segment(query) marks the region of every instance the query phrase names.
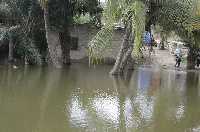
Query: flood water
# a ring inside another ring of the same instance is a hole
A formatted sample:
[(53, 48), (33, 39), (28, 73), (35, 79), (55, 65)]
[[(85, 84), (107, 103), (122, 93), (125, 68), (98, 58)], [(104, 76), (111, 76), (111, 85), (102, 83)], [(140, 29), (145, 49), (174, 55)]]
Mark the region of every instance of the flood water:
[(5, 60), (0, 60), (0, 131), (3, 132), (90, 132), (142, 132), (200, 132), (200, 77), (199, 73), (157, 68), (145, 67), (137, 67), (134, 71), (129, 71), (122, 77), (112, 76), (108, 74), (112, 67), (111, 65), (103, 65), (94, 67), (90, 67), (86, 64), (74, 64), (63, 69), (55, 69), (48, 67), (25, 66), (20, 63), (14, 63), (19, 67), (14, 70), (12, 64), (7, 63)]

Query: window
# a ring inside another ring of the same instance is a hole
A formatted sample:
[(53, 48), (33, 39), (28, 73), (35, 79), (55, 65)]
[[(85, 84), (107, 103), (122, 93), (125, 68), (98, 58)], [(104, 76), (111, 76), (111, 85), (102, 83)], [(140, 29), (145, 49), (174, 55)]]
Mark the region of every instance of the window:
[(71, 46), (71, 50), (78, 50), (78, 37), (71, 37), (71, 41), (70, 39), (71, 43), (70, 41)]

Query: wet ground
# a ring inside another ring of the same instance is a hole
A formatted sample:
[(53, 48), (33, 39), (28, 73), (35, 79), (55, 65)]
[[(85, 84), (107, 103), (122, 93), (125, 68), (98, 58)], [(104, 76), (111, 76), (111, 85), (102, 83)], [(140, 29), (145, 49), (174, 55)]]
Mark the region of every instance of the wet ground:
[(146, 49), (147, 50), (143, 50), (143, 55), (144, 53), (145, 58), (149, 58), (151, 61), (150, 65), (154, 67), (158, 67), (170, 70), (170, 69), (172, 70), (176, 70), (192, 72), (200, 72), (200, 67), (195, 67), (195, 69), (189, 70), (187, 70), (187, 60), (186, 56), (188, 52), (188, 49), (185, 47), (181, 48), (182, 54), (183, 54), (182, 59), (182, 63), (181, 61), (180, 67), (174, 67), (175, 63), (175, 56), (172, 54), (170, 54), (170, 49), (171, 48), (167, 47), (166, 46), (164, 50), (160, 50), (159, 47), (153, 47), (153, 52), (150, 52), (150, 57), (149, 54), (149, 47), (145, 47)]

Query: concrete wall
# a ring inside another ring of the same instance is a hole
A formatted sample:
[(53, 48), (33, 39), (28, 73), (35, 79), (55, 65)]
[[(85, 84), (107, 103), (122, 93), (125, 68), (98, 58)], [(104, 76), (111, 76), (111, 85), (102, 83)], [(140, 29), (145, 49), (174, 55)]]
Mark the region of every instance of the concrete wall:
[[(73, 28), (70, 33), (71, 37), (75, 37), (78, 38), (78, 49), (76, 50), (71, 50), (70, 53), (71, 59), (81, 59), (87, 56), (87, 47), (89, 42), (90, 42), (100, 29), (96, 28), (91, 28), (87, 25), (78, 25)], [(115, 31), (115, 35), (113, 39), (113, 43), (111, 48), (108, 50), (107, 54), (106, 58), (107, 57), (111, 58), (116, 59), (117, 56), (121, 46), (123, 40), (124, 34), (124, 29), (116, 29)], [(57, 53), (55, 53), (57, 57), (59, 57), (60, 58), (62, 54), (61, 47), (59, 41), (58, 33), (56, 33), (56, 31), (51, 30), (52, 39), (51, 41), (53, 42), (54, 46), (56, 49)]]
[[(71, 30), (71, 37), (78, 37), (78, 50), (71, 50), (70, 56), (71, 54), (71, 59), (80, 59), (86, 56), (87, 56), (87, 48), (88, 44), (97, 33), (100, 30), (96, 28), (91, 28), (87, 25), (79, 25), (75, 27)], [(108, 50), (107, 57), (109, 57), (115, 59), (116, 59), (118, 53), (120, 49), (123, 39), (124, 33), (124, 29), (117, 30), (117, 28), (115, 31), (115, 35), (113, 39), (113, 44), (112, 48)]]

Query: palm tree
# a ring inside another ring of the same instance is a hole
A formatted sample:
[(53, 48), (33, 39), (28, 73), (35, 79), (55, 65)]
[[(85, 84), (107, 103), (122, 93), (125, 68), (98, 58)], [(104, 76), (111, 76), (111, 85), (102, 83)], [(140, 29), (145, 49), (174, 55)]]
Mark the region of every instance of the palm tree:
[[(0, 3), (1, 5), (1, 10), (0, 8), (1, 12), (1, 16), (3, 16), (4, 22), (2, 23), (6, 23), (6, 27), (10, 27), (13, 26), (13, 19), (11, 17), (11, 9), (7, 3), (2, 3), (4, 2)], [(14, 60), (14, 37), (13, 39), (12, 34), (9, 39), (9, 47), (8, 60), (9, 62), (13, 62)]]
[[(101, 55), (99, 51), (106, 51), (107, 47), (111, 47), (110, 46), (114, 32), (114, 23), (115, 15), (114, 15), (119, 8), (120, 6), (121, 14), (123, 11), (123, 15), (122, 15), (125, 20), (125, 27), (126, 31), (124, 35), (124, 39), (116, 61), (114, 66), (110, 73), (110, 74), (115, 75), (119, 73), (123, 73), (124, 67), (128, 60), (127, 58), (130, 57), (134, 47), (135, 50), (138, 56), (140, 55), (139, 52), (141, 36), (144, 32), (145, 26), (146, 9), (144, 4), (140, 1), (138, 0), (132, 1), (128, 1), (122, 4), (116, 3), (119, 1), (110, 1), (108, 0), (106, 4), (108, 4), (107, 5), (104, 12), (104, 20), (105, 24), (102, 28), (89, 44), (88, 48), (89, 58), (90, 58), (92, 62), (94, 62), (94, 58), (100, 57)], [(132, 41), (135, 44), (131, 44)]]
[[(190, 34), (187, 38), (192, 42), (193, 34), (192, 32), (199, 29), (199, 19), (196, 13), (196, 9), (195, 5), (197, 5), (195, 0), (189, 1), (173, 0), (169, 3), (168, 0), (159, 0), (161, 1), (153, 0), (148, 1), (144, 0), (133, 0), (127, 1), (124, 3), (120, 3), (123, 1), (118, 1), (108, 0), (106, 4), (107, 5), (104, 12), (105, 21), (105, 25), (88, 45), (88, 49), (89, 57), (93, 63), (95, 59), (100, 56), (100, 51), (107, 49), (111, 45), (107, 45), (109, 44), (112, 36), (113, 29), (108, 26), (109, 25), (113, 26), (113, 20), (116, 12), (114, 4), (120, 7), (121, 13), (123, 12), (122, 16), (127, 16), (130, 12), (134, 12), (131, 18), (138, 18), (132, 21), (133, 27), (133, 34), (135, 34), (135, 37), (133, 35), (129, 36), (134, 38), (134, 48), (137, 52), (139, 57), (139, 53), (140, 39), (142, 34), (144, 30), (144, 25), (147, 30), (150, 30), (151, 25), (154, 24), (154, 25), (159, 24), (164, 30), (169, 31), (175, 31), (179, 34), (186, 34), (184, 33)], [(130, 47), (125, 46), (124, 41), (123, 42), (115, 64), (113, 69), (111, 70), (111, 74), (119, 74), (122, 70), (119, 71), (119, 67), (123, 60), (128, 60), (126, 59), (122, 59), (127, 52)], [(110, 36), (106, 35), (106, 31), (110, 33)], [(128, 40), (127, 39), (125, 34), (124, 40)], [(124, 18), (127, 22), (128, 17)], [(147, 5), (145, 7), (141, 5)], [(126, 26), (126, 30), (127, 28), (129, 26)], [(195, 45), (193, 44), (191, 43), (191, 45)], [(130, 43), (130, 37), (129, 41)], [(146, 20), (146, 24), (145, 23)]]
[[(44, 11), (44, 17), (45, 25), (46, 37), (49, 51), (51, 59), (53, 63), (55, 68), (61, 68), (63, 67), (62, 56), (57, 56), (56, 51), (56, 45), (51, 41), (52, 37), (51, 39), (50, 28), (49, 13), (49, 11), (48, 0), (38, 0), (38, 2), (40, 2), (43, 7)], [(62, 51), (61, 49), (60, 51)]]
[[(99, 13), (96, 9), (97, 9), (98, 4), (98, 0), (77, 0), (73, 1), (67, 0), (56, 0), (52, 1), (44, 0), (39, 0), (39, 2), (43, 5), (44, 11), (45, 28), (46, 32), (46, 37), (50, 54), (50, 55), (55, 67), (59, 68), (63, 67), (62, 64), (70, 64), (70, 38), (71, 40), (70, 33), (70, 27), (73, 26), (74, 22), (73, 17), (78, 14), (83, 14), (87, 12), (89, 12), (91, 16), (92, 15)], [(54, 53), (55, 53), (55, 49), (53, 45), (50, 40), (51, 39), (50, 30), (50, 24), (49, 19), (53, 21), (51, 21), (51, 26), (55, 28), (58, 32), (58, 34), (62, 51), (62, 57), (60, 58), (56, 57)], [(48, 8), (50, 7), (52, 8), (49, 12)], [(51, 15), (50, 18), (49, 18), (49, 14)]]
[[(38, 25), (36, 17), (39, 18), (39, 14), (40, 10), (33, 10), (35, 11), (34, 13), (32, 9), (39, 9), (36, 7), (39, 7), (37, 3), (33, 1), (32, 2), (27, 0), (25, 1), (19, 0), (15, 0), (17, 1), (7, 1), (7, 7), (10, 9), (5, 11), (4, 10), (0, 10), (3, 12), (5, 19), (4, 23), (8, 26), (6, 30), (4, 30), (0, 37), (0, 41), (1, 43), (0, 45), (7, 44), (9, 40), (9, 55), (8, 57), (9, 61), (13, 61), (14, 59), (13, 55), (14, 51), (23, 56), (26, 54), (27, 58), (28, 56), (32, 62), (37, 64), (40, 65), (42, 64), (42, 61), (40, 53), (33, 41), (33, 39), (30, 34), (31, 34), (32, 30), (30, 29), (34, 29), (34, 26)], [(15, 49), (14, 46), (14, 42), (15, 44)]]
[[(125, 55), (128, 49), (129, 43), (129, 39), (132, 32), (132, 22), (130, 19), (127, 23), (126, 31), (124, 36), (123, 43), (121, 46), (121, 48), (117, 57), (116, 62), (112, 70), (111, 70), (110, 74), (115, 75), (119, 73), (122, 73), (123, 72), (123, 68), (125, 64), (121, 62), (125, 62), (121, 60), (123, 60), (123, 57), (126, 58), (128, 57), (125, 57), (124, 56)], [(131, 50), (130, 52), (132, 52)]]

